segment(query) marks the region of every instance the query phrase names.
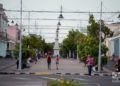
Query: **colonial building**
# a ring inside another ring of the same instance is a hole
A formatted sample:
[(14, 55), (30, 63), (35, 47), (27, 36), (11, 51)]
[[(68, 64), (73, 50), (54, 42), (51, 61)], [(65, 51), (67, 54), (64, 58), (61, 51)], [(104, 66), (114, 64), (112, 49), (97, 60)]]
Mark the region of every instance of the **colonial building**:
[(7, 26), (8, 20), (8, 19), (4, 11), (3, 5), (1, 3), (0, 6), (0, 57), (5, 57), (6, 56), (7, 42), (7, 30), (8, 24)]
[(116, 57), (120, 58), (120, 22), (116, 22), (118, 23), (114, 23), (107, 25), (110, 29), (110, 30), (114, 32), (114, 34), (112, 38), (107, 38), (106, 40), (106, 44), (108, 47), (109, 48), (108, 55), (111, 56), (114, 54)]
[(7, 31), (7, 40), (8, 38), (7, 45), (7, 56), (10, 57), (11, 56), (12, 58), (13, 54), (13, 51), (15, 48), (16, 43), (18, 43), (18, 31), (19, 33), (18, 25), (9, 25)]

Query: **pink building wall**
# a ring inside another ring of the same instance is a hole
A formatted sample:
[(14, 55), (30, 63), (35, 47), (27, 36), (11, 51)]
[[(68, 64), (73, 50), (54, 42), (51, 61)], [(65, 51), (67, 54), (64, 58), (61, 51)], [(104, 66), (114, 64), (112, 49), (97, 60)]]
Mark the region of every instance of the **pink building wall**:
[(8, 41), (7, 50), (13, 50), (14, 49), (16, 44), (18, 41), (18, 30), (16, 26), (8, 26), (7, 33), (7, 37)]
[(17, 40), (17, 31), (18, 33), (16, 26), (8, 26), (7, 33), (8, 35), (7, 36), (9, 40), (16, 42)]

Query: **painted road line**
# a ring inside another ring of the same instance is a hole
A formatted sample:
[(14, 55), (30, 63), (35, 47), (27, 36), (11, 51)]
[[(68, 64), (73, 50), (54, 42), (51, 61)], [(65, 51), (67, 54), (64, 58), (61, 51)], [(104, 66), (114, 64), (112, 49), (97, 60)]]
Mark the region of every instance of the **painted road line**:
[(34, 76), (35, 75), (49, 75), (51, 73), (45, 72), (35, 72)]
[(40, 78), (47, 79), (54, 80), (58, 80), (58, 78), (54, 78), (46, 77), (42, 77)]

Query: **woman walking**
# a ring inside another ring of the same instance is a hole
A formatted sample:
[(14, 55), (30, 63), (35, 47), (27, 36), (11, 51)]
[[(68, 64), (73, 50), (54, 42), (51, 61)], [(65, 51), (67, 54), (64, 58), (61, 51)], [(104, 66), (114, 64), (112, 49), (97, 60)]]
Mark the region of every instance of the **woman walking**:
[(92, 69), (94, 62), (94, 60), (92, 56), (88, 55), (86, 62), (87, 62), (88, 70), (88, 75), (92, 76), (91, 75)]
[(56, 68), (58, 71), (59, 59), (58, 55), (57, 54), (56, 61)]

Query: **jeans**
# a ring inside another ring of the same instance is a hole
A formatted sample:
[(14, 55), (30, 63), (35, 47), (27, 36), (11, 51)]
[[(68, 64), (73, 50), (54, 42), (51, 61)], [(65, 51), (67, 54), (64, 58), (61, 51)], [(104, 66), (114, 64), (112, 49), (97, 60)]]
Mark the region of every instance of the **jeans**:
[(51, 62), (48, 62), (48, 69), (52, 70), (51, 69)]
[(92, 68), (92, 65), (88, 65), (88, 73), (91, 77)]

